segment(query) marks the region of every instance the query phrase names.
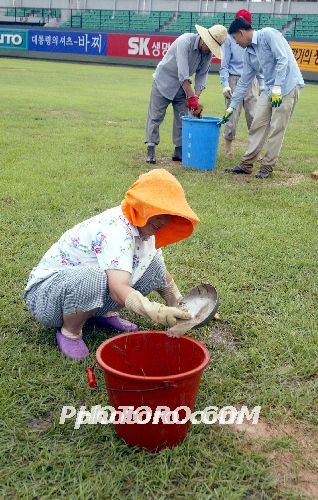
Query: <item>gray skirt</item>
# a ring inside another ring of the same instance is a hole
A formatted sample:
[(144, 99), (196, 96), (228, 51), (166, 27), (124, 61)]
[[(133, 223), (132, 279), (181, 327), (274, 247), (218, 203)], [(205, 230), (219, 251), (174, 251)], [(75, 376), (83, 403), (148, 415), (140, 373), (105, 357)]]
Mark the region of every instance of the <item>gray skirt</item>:
[[(58, 272), (43, 281), (32, 286), (24, 295), (24, 300), (32, 316), (40, 323), (52, 327), (61, 327), (63, 324), (63, 314), (75, 314), (76, 310), (87, 311), (98, 309), (96, 315), (100, 316), (110, 311), (114, 311), (120, 307), (117, 303), (112, 300), (110, 296), (106, 273), (97, 266), (88, 266), (86, 267), (69, 268)], [(166, 269), (162, 255), (159, 253), (153, 259), (145, 272), (133, 287), (145, 296), (149, 294), (150, 292), (167, 286), (166, 279)]]

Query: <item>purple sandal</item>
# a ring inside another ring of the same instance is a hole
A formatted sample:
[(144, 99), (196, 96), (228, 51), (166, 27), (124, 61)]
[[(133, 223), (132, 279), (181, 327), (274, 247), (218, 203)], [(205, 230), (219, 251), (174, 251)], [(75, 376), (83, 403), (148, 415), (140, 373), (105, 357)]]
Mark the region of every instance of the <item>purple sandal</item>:
[(107, 316), (109, 317), (101, 316), (95, 316), (91, 318), (86, 323), (92, 325), (102, 328), (124, 332), (129, 332), (138, 331), (138, 326), (131, 322), (124, 319), (117, 315), (112, 316)]
[(60, 330), (57, 330), (56, 335), (56, 339), (59, 350), (67, 357), (71, 359), (79, 361), (84, 359), (89, 355), (89, 351), (85, 343), (81, 337), (75, 339), (71, 339), (66, 337), (62, 334)]

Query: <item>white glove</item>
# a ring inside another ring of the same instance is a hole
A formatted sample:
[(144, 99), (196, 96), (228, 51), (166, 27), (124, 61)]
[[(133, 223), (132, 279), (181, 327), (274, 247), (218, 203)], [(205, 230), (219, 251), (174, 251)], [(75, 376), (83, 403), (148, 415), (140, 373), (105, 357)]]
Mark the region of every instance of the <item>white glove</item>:
[(179, 302), (182, 298), (182, 296), (180, 292), (173, 279), (173, 277), (170, 283), (167, 287), (158, 290), (158, 292), (165, 301), (168, 307), (169, 306), (177, 306)]
[(133, 289), (126, 298), (125, 305), (127, 309), (155, 322), (169, 327), (176, 325), (178, 319), (191, 319), (192, 317), (190, 313), (181, 310), (175, 307), (168, 307), (156, 302), (151, 302), (138, 291)]
[(274, 85), (272, 88), (272, 94), (277, 96), (281, 96), (281, 86), (277, 85)]
[(231, 99), (232, 95), (232, 91), (230, 87), (228, 85), (227, 87), (223, 87), (223, 94), (226, 99)]
[(259, 85), (259, 94), (260, 96), (263, 91), (264, 91), (265, 87), (266, 86), (263, 86)]

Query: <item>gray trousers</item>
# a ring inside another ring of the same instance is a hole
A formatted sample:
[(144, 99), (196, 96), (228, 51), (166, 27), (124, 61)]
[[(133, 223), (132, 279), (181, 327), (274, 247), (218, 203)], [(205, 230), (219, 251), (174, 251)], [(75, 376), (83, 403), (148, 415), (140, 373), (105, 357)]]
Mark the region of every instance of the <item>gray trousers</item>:
[[(109, 312), (119, 309), (119, 305), (111, 299), (107, 279), (106, 273), (96, 266), (67, 268), (56, 273), (41, 282), (34, 285), (24, 295), (25, 302), (32, 316), (40, 323), (52, 327), (61, 327), (63, 323), (63, 314), (75, 314), (77, 309), (87, 311), (98, 309), (96, 315), (101, 316)], [(145, 296), (152, 291), (166, 287), (166, 269), (162, 255), (157, 253), (142, 276), (133, 287)]]
[(181, 86), (173, 100), (170, 100), (161, 95), (158, 89), (155, 81), (154, 80), (152, 87), (148, 109), (146, 128), (146, 143), (153, 143), (157, 146), (160, 143), (159, 128), (165, 116), (167, 108), (172, 103), (174, 115), (172, 140), (174, 145), (178, 147), (182, 146), (182, 122), (181, 117), (189, 114), (186, 105), (186, 94)]
[(262, 170), (272, 171), (277, 161), (284, 138), (288, 123), (293, 113), (296, 104), (298, 100), (300, 91), (297, 85), (291, 92), (283, 97), (281, 106), (273, 109), (269, 98), (260, 97), (257, 102), (254, 119), (249, 132), (247, 149), (240, 161), (239, 166), (251, 168), (259, 155), (265, 143), (265, 154), (262, 161)]
[[(245, 112), (245, 116), (248, 129), (250, 129), (254, 116), (256, 103), (258, 98), (258, 83), (255, 77), (246, 95), (242, 101), (239, 107), (235, 109), (229, 121), (225, 124), (224, 129), (224, 138), (229, 141), (233, 141), (235, 139), (237, 126), (240, 116), (242, 108), (243, 107)], [(233, 93), (236, 87), (240, 77), (235, 75), (229, 75), (229, 86)], [(225, 103), (226, 109), (229, 107), (231, 99), (226, 98)]]

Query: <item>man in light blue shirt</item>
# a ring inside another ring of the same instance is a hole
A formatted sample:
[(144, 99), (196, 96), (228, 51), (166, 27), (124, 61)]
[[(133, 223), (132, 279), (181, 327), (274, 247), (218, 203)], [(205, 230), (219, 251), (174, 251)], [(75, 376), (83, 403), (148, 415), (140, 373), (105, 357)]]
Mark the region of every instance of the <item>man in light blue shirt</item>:
[(233, 94), (229, 107), (226, 111), (222, 120), (225, 124), (233, 112), (240, 104), (257, 72), (262, 71), (265, 79), (265, 88), (257, 102), (254, 119), (250, 129), (247, 149), (237, 166), (226, 171), (236, 174), (251, 174), (253, 165), (265, 143), (265, 155), (261, 163), (261, 168), (256, 175), (257, 178), (267, 178), (271, 173), (278, 159), (287, 126), (299, 97), (299, 89), (304, 86), (304, 81), (292, 51), (286, 40), (280, 32), (272, 28), (264, 28), (255, 32), (247, 21), (238, 17), (230, 26), (229, 32), (240, 46), (246, 49), (242, 75)]
[[(173, 132), (173, 141), (175, 149), (171, 160), (182, 161), (182, 124), (181, 117), (188, 114), (189, 110), (194, 116), (199, 108), (199, 96), (205, 88), (212, 53), (221, 58), (221, 47), (227, 36), (227, 29), (221, 25), (216, 25), (208, 29), (196, 25), (197, 34), (187, 33), (180, 36), (172, 43), (164, 57), (159, 63), (153, 76), (154, 79), (149, 103), (146, 130), (147, 156), (147, 163), (156, 164), (155, 147), (160, 142), (159, 128), (165, 116), (167, 107), (172, 104), (174, 113)], [(195, 73), (194, 86), (191, 78)]]
[[(243, 70), (244, 55), (246, 49), (240, 47), (230, 34), (226, 40), (222, 48), (223, 55), (219, 72), (225, 100), (225, 109), (229, 107), (232, 96)], [(264, 79), (262, 74), (256, 74), (259, 85), (259, 87), (255, 78), (254, 78), (247, 92), (239, 105), (233, 113), (230, 119), (225, 125), (224, 129), (225, 147), (225, 156), (231, 160), (233, 157), (233, 142), (236, 135), (236, 131), (242, 108), (244, 108), (246, 121), (248, 130), (249, 130), (254, 117), (255, 107), (259, 93), (264, 89)], [(235, 17), (242, 17), (252, 25), (252, 14), (247, 10), (243, 9), (236, 12)]]

